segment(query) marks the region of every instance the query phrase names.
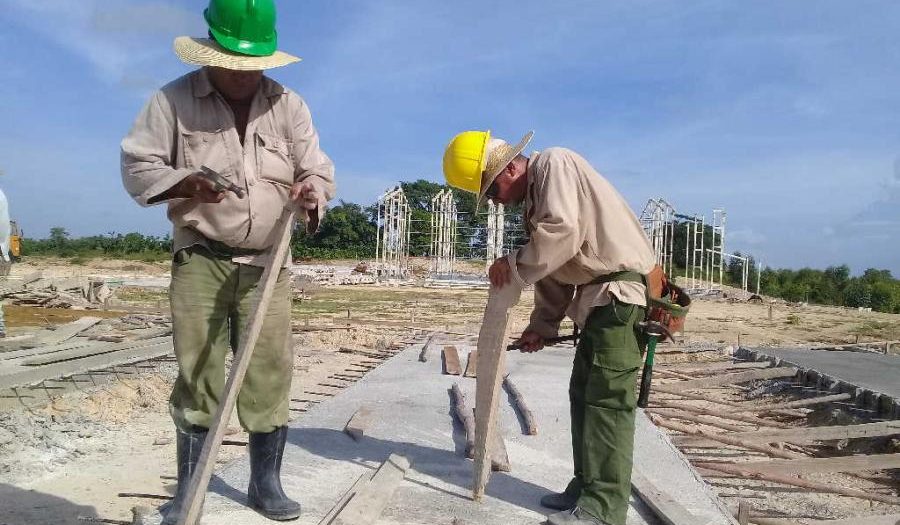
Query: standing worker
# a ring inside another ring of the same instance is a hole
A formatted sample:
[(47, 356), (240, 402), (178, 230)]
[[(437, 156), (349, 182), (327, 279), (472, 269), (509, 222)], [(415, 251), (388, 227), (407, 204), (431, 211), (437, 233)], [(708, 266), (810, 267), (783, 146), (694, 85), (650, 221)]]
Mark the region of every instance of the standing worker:
[[(143, 207), (166, 202), (174, 230), (172, 276), (170, 295), (175, 351), (180, 371), (170, 398), (170, 409), (177, 431), (178, 487), (172, 502), (160, 508), (165, 523), (174, 523), (186, 502), (184, 496), (225, 386), (225, 361), (229, 347), (235, 351), (251, 312), (253, 293), (267, 260), (269, 236), (284, 207), (294, 204), (309, 233), (316, 231), (335, 189), (332, 162), (322, 150), (307, 104), (299, 95), (264, 75), (261, 71), (301, 60), (278, 50), (273, 0), (211, 0), (204, 14), (211, 38), (177, 37), (174, 42), (175, 52), (183, 62), (201, 67), (161, 88), (149, 101), (122, 142), (121, 170), (126, 191)], [(287, 432), (289, 394), (294, 357), (290, 343), (289, 256), (281, 271), (237, 401), (239, 422), (249, 433), (250, 477), (248, 496), (250, 506), (269, 519), (288, 520), (299, 518), (301, 508), (282, 489), (280, 470)], [(210, 182), (209, 172), (220, 174), (224, 180)]]
[(550, 525), (624, 525), (629, 500), (636, 400), (635, 384), (642, 351), (639, 323), (643, 321), (647, 304), (644, 277), (655, 267), (655, 255), (635, 215), (615, 188), (574, 151), (557, 147), (534, 153), (530, 158), (521, 154), (534, 133), (528, 133), (515, 147), (483, 131), (467, 131), (456, 136), (447, 147), (442, 165), (448, 185), (477, 194), (479, 205), (487, 198), (506, 205), (524, 202), (525, 223), (530, 237), (527, 244), (493, 263), (488, 272), (492, 286), (500, 288), (514, 281), (521, 286), (535, 285), (535, 305), (529, 324), (519, 339), (525, 353), (541, 350), (546, 339), (557, 336), (561, 320), (568, 314), (582, 330), (573, 365), (569, 389), (574, 467), (574, 477), (562, 493), (543, 496), (541, 505), (561, 511), (548, 517)]

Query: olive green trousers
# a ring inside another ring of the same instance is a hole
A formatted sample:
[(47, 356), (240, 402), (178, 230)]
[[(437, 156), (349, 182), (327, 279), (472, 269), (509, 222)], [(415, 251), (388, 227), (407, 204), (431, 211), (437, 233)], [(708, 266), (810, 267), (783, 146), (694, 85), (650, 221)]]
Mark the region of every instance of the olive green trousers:
[(566, 493), (579, 496), (577, 505), (594, 516), (614, 525), (624, 525), (629, 502), (636, 404), (636, 376), (641, 365), (642, 345), (639, 324), (644, 318), (644, 308), (614, 300), (610, 304), (595, 308), (587, 320), (577, 347), (569, 389), (574, 467), (574, 477), (566, 489)]
[[(226, 379), (226, 359), (229, 349), (235, 352), (252, 311), (256, 286), (264, 268), (235, 263), (228, 257), (215, 255), (201, 246), (193, 246), (176, 252), (173, 262), (170, 292), (174, 344), (179, 373), (170, 398), (170, 413), (177, 427), (188, 432), (194, 426), (210, 428), (222, 395)], [(293, 369), (293, 353), (290, 344), (290, 320), (291, 308), (288, 270), (281, 269), (257, 344), (254, 349), (237, 401), (238, 418), (243, 428), (249, 432), (268, 433), (287, 423), (289, 414), (289, 394)]]

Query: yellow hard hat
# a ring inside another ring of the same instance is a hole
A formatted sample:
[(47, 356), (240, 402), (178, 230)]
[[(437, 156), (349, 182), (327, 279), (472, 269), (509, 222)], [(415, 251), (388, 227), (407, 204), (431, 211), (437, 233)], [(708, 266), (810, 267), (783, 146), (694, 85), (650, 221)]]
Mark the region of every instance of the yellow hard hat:
[(466, 191), (477, 194), (481, 191), (482, 174), (485, 167), (487, 146), (490, 139), (490, 131), (465, 131), (455, 136), (448, 145), (445, 151), (443, 159), (443, 171), (448, 185)]

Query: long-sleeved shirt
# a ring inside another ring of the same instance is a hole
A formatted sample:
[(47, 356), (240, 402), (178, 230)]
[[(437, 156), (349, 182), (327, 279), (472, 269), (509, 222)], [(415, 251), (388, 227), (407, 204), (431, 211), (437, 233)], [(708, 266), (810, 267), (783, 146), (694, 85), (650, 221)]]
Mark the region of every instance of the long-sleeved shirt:
[(573, 151), (565, 148), (550, 148), (532, 155), (527, 168), (528, 185), (525, 200), (525, 225), (530, 234), (529, 243), (508, 255), (514, 278), (520, 286), (535, 285), (535, 306), (527, 329), (547, 338), (557, 336), (561, 320), (568, 314), (582, 328), (593, 307), (608, 304), (614, 295), (618, 301), (646, 306), (645, 287), (641, 283), (621, 281), (598, 284), (587, 284), (602, 275), (625, 270), (646, 274), (655, 266), (655, 256), (650, 243), (631, 209), (617, 190), (582, 157)]
[[(319, 207), (306, 220), (308, 232), (316, 231), (326, 205), (335, 193), (333, 163), (320, 148), (318, 135), (305, 100), (268, 77), (264, 77), (252, 101), (243, 144), (238, 135), (232, 110), (209, 80), (206, 70), (201, 68), (175, 80), (153, 95), (121, 144), (121, 169), (123, 182), (130, 195), (144, 207), (167, 201), (169, 218), (173, 224), (173, 251), (196, 244), (207, 246), (210, 239), (235, 248), (254, 250), (268, 250), (270, 233), (289, 199), (290, 188), (296, 181), (310, 182), (320, 194)], [(242, 200), (230, 191), (220, 203), (204, 203), (194, 199), (175, 198), (164, 201), (159, 196), (189, 175), (198, 172), (203, 165), (210, 167), (246, 191)], [(265, 263), (265, 256), (234, 257), (237, 262), (260, 265)]]

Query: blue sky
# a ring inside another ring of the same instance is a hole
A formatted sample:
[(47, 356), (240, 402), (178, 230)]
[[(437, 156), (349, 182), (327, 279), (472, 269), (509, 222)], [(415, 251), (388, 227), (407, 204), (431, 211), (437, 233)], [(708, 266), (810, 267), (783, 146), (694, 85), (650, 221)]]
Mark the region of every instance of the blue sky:
[[(766, 264), (783, 268), (849, 263), (856, 274), (868, 267), (888, 268), (900, 277), (900, 5), (893, 1), (614, 1), (586, 0), (534, 1), (282, 0), (278, 2), (280, 47), (304, 58), (302, 63), (274, 71), (272, 76), (303, 95), (309, 103), (325, 149), (337, 164), (338, 198), (367, 204), (396, 181), (420, 178), (441, 181), (440, 160), (446, 141), (459, 130), (488, 128), (511, 141), (534, 128), (533, 149), (564, 145), (581, 153), (622, 192), (638, 212), (648, 197), (663, 196), (681, 212), (711, 215), (712, 207), (724, 207), (728, 214), (727, 250), (749, 252)], [(120, 186), (118, 144), (148, 96), (161, 85), (191, 70), (171, 53), (171, 40), (179, 34), (204, 35), (203, 1), (0, 0), (0, 39), (9, 46), (0, 57), (0, 171), (0, 185), (10, 198), (11, 212), (29, 236), (44, 237), (52, 226), (63, 225), (74, 235), (135, 231), (160, 234), (169, 230), (163, 207), (140, 209)]]

